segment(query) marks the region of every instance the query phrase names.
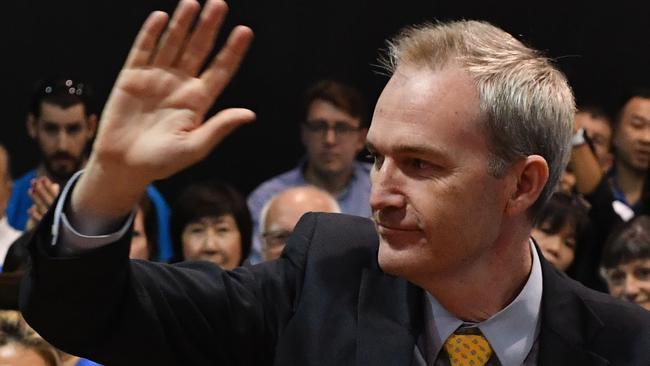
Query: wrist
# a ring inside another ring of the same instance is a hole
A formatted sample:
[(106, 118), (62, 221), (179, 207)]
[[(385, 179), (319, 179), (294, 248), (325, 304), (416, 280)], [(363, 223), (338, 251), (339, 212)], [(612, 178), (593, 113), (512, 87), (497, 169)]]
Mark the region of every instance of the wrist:
[(90, 159), (79, 181), (74, 187), (67, 212), (74, 226), (77, 217), (83, 217), (85, 221), (95, 222), (97, 227), (111, 227), (130, 213), (133, 208), (137, 205), (148, 183), (144, 182), (139, 182), (122, 169), (112, 169), (96, 160)]

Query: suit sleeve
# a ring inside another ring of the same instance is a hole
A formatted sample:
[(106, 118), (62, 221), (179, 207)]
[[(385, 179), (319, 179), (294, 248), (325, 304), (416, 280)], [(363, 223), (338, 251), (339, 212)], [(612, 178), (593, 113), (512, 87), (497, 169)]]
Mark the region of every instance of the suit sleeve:
[(207, 262), (189, 262), (172, 265), (128, 259), (130, 233), (115, 242), (74, 257), (58, 257), (50, 243), (51, 212), (44, 219), (31, 239), (29, 248), (33, 264), (22, 283), (20, 305), (26, 319), (43, 337), (62, 350), (108, 365), (154, 364), (159, 365), (260, 365), (272, 363), (276, 341), (292, 314), (300, 292), (306, 258), (316, 218), (309, 216), (302, 219), (280, 260), (229, 272)]

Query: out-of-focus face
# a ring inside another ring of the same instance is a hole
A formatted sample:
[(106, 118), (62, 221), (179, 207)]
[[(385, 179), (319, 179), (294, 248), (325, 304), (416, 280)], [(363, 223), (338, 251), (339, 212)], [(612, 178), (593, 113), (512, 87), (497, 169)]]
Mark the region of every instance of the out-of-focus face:
[(183, 229), (182, 236), (183, 256), (185, 260), (202, 260), (214, 262), (221, 267), (228, 270), (233, 269), (240, 264), (242, 257), (241, 235), (234, 218), (230, 213), (219, 217), (204, 217), (197, 221), (188, 223)]
[(380, 240), (378, 259), (382, 270), (417, 283), (423, 283), (435, 278), (473, 271), (491, 256), (492, 246), (499, 237), (509, 196), (507, 179), (495, 178), (488, 170), (490, 153), (488, 141), (481, 124), (482, 118), (478, 93), (470, 76), (465, 71), (455, 67), (447, 67), (439, 71), (403, 65), (396, 70), (378, 100), (368, 135), (368, 148), (375, 159), (371, 174), (372, 191), (370, 201)]
[(335, 212), (339, 209), (333, 205), (333, 198), (325, 196), (326, 193), (316, 192), (313, 190), (303, 190), (302, 187), (291, 189), (281, 194), (272, 202), (268, 209), (265, 219), (264, 225), (262, 252), (262, 256), (265, 261), (275, 259), (280, 256), (288, 238), (299, 220), (306, 212)]
[(639, 304), (646, 309), (650, 311), (650, 259), (637, 259), (625, 264), (621, 264), (614, 268), (604, 270), (605, 278), (609, 288), (610, 294), (615, 297)]
[(265, 224), (265, 231), (262, 235), (263, 239), (262, 254), (264, 261), (278, 258), (281, 254), (285, 246), (286, 241), (292, 232), (296, 224), (300, 218), (306, 211), (296, 206), (283, 206), (273, 205), (276, 207), (270, 207)]
[(307, 112), (306, 121), (301, 130), (302, 140), (306, 150), (308, 161), (308, 167), (324, 177), (350, 173), (355, 157), (363, 148), (365, 141), (365, 129), (361, 128), (361, 121), (326, 101), (316, 99), (311, 104)]
[(595, 153), (602, 168), (606, 170), (611, 166), (612, 158), (611, 150), (612, 136), (612, 128), (608, 120), (601, 118), (595, 118), (590, 114), (586, 112), (578, 112), (575, 117), (575, 121), (576, 125), (584, 128), (587, 134), (592, 141)]
[(48, 364), (39, 353), (30, 348), (25, 347), (16, 343), (10, 342), (0, 347), (0, 365), (23, 366), (48, 366)]
[(617, 164), (623, 164), (628, 168), (644, 174), (647, 169), (650, 162), (650, 99), (634, 97), (624, 106), (614, 137), (614, 145), (616, 148), (616, 160)]
[(46, 170), (50, 176), (56, 180), (66, 180), (75, 172), (81, 168), (84, 161), (84, 149), (95, 133), (95, 122), (91, 117), (87, 117), (84, 105), (80, 103), (66, 108), (44, 102), (41, 106), (41, 116), (29, 123), (29, 135), (36, 140), (43, 155)]
[(538, 244), (545, 258), (555, 266), (558, 270), (565, 271), (569, 267), (574, 260), (575, 256), (576, 240), (576, 234), (574, 226), (569, 224), (564, 225), (561, 230), (555, 233), (551, 232), (549, 223), (542, 223), (533, 229), (531, 234)]
[(150, 256), (148, 244), (148, 240), (146, 234), (144, 224), (144, 215), (141, 209), (138, 209), (134, 220), (132, 236), (130, 250), (129, 258), (134, 259), (140, 259), (147, 260)]

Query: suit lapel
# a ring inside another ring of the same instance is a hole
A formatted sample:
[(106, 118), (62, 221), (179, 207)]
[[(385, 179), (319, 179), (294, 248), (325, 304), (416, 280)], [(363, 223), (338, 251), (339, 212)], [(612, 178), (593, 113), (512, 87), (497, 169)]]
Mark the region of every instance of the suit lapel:
[(401, 279), (387, 275), (376, 269), (365, 269), (362, 278), (359, 296), (358, 313), (357, 364), (361, 366), (392, 365), (410, 365), (414, 354), (415, 343), (422, 329), (422, 290)]
[(541, 332), (539, 338), (539, 346), (538, 365), (543, 366), (574, 365), (609, 365), (609, 361), (586, 349), (592, 338), (602, 326), (601, 321), (572, 289), (567, 279), (548, 263), (539, 252), (542, 265), (543, 281), (542, 314)]

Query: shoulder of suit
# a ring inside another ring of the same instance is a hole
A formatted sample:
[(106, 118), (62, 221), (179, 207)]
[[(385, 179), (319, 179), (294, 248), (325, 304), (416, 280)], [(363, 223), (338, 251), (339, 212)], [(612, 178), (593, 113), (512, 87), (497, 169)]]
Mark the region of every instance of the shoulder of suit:
[(307, 213), (300, 220), (296, 226), (292, 236), (299, 236), (290, 240), (287, 246), (297, 246), (289, 250), (304, 251), (305, 255), (312, 261), (326, 261), (334, 258), (339, 264), (360, 265), (371, 265), (376, 262), (376, 254), (378, 246), (378, 237), (373, 222), (367, 218), (345, 214), (323, 213)]

